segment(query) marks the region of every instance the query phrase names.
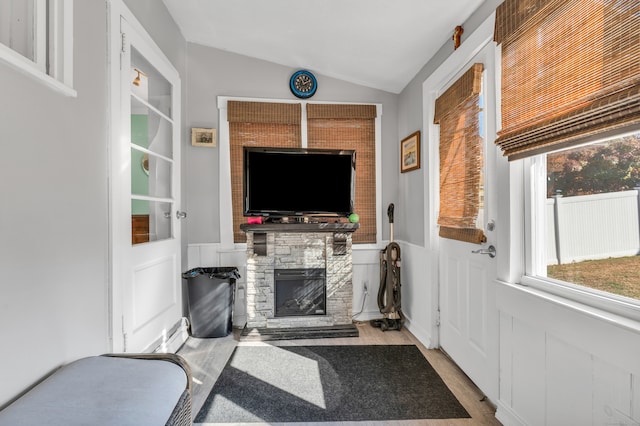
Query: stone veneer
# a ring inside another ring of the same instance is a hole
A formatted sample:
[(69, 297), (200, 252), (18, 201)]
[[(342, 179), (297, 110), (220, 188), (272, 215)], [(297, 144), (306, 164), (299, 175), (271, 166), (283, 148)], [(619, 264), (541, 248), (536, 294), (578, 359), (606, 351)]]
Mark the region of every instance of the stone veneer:
[[(351, 234), (357, 227), (348, 227), (344, 230), (342, 225), (327, 228), (290, 224), (277, 226), (272, 225), (242, 226), (247, 234), (247, 256), (246, 301), (247, 328), (282, 328), (328, 326), (352, 324), (352, 245)], [(295, 269), (297, 268), (324, 268), (326, 272), (326, 315), (320, 315), (275, 317), (274, 289), (275, 285), (274, 269)], [(276, 229), (266, 232), (266, 255), (262, 256), (254, 253), (254, 231), (261, 234), (266, 229)], [(334, 254), (334, 237), (345, 242), (341, 254)]]

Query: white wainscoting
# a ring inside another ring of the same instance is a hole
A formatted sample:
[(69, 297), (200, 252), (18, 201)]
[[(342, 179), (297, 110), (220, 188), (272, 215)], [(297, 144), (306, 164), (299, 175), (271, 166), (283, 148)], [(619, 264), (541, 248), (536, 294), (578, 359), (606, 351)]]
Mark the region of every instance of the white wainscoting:
[[(354, 246), (353, 253), (353, 303), (352, 310), (355, 320), (364, 321), (381, 317), (377, 303), (377, 295), (379, 287), (380, 274), (379, 269), (379, 252), (386, 244), (368, 245), (362, 246)], [(243, 328), (246, 322), (245, 288), (246, 266), (246, 244), (237, 244), (232, 248), (223, 248), (217, 242), (208, 244), (189, 244), (187, 253), (188, 257), (187, 264), (189, 269), (197, 267), (237, 267), (241, 276), (236, 282), (236, 293), (233, 320), (234, 327)], [(367, 288), (366, 299), (364, 288), (366, 283)]]
[(437, 327), (438, 315), (438, 258), (430, 249), (405, 242), (397, 241), (401, 248), (401, 257), (402, 261), (401, 270), (402, 287), (401, 291), (403, 312), (407, 318), (406, 326), (417, 339), (428, 348), (438, 348), (438, 331)]
[(640, 425), (640, 323), (601, 312), (596, 309), (565, 300), (522, 286), (498, 283), (497, 305), (500, 311), (500, 393), (496, 417), (506, 425)]
[(245, 286), (246, 272), (246, 244), (238, 244), (231, 248), (222, 248), (220, 244), (216, 243), (208, 244), (188, 244), (187, 259), (188, 269), (199, 267), (236, 267), (241, 277), (236, 282), (236, 286), (235, 303), (233, 313), (233, 326), (242, 328), (246, 322)]

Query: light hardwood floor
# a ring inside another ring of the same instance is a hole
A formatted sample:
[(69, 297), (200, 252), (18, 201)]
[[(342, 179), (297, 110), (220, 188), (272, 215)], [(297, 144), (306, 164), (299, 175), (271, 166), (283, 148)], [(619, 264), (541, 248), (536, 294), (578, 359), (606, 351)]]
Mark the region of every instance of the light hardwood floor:
[[(383, 332), (379, 329), (372, 327), (368, 323), (357, 323), (360, 336), (356, 338), (333, 338), (288, 340), (264, 342), (239, 342), (240, 329), (226, 337), (222, 338), (201, 339), (190, 337), (178, 352), (191, 365), (193, 376), (193, 416), (197, 414), (235, 347), (241, 345), (307, 346), (312, 345), (372, 345), (415, 344), (422, 352), (471, 416), (471, 419), (451, 419), (372, 422), (302, 423), (306, 425), (327, 425), (331, 424), (342, 425), (395, 425), (408, 426), (423, 425), (427, 426), (488, 425), (501, 425), (495, 418), (495, 408), (485, 400), (483, 395), (461, 370), (441, 351), (426, 349), (408, 330)], [(296, 424), (287, 422), (288, 426)]]

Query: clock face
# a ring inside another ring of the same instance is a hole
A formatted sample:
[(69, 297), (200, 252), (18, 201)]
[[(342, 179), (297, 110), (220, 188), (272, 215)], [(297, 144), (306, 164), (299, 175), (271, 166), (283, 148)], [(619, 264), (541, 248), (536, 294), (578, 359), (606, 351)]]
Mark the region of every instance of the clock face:
[(290, 83), (290, 89), (294, 95), (300, 98), (308, 98), (314, 95), (317, 89), (317, 81), (315, 77), (311, 72), (305, 70), (301, 70), (296, 72), (291, 76)]

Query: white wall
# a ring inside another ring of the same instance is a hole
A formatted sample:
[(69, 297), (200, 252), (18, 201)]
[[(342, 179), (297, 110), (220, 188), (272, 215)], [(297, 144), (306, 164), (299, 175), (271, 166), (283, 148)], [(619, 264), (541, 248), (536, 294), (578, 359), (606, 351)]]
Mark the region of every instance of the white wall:
[[(296, 98), (291, 94), (288, 84), (290, 76), (296, 69), (224, 51), (190, 43), (188, 47), (187, 92), (188, 127), (219, 128), (218, 117), (217, 96), (225, 96), (291, 100)], [(219, 165), (219, 149), (188, 146), (186, 150), (187, 164), (185, 175), (187, 183), (187, 207), (189, 227), (188, 244), (207, 244), (220, 242)], [(398, 162), (399, 143), (397, 137), (397, 95), (349, 83), (317, 74), (318, 90), (311, 101), (382, 103), (382, 147), (379, 160), (382, 164), (382, 211), (378, 213), (380, 219), (386, 221), (386, 207), (388, 203), (397, 202)], [(385, 226), (382, 238), (388, 238), (388, 230)]]
[(74, 86), (78, 94), (76, 98), (66, 97), (0, 63), (0, 201), (0, 312), (0, 407), (60, 365), (82, 356), (103, 353), (109, 348), (108, 312), (107, 121), (106, 29), (107, 21), (105, 2), (75, 2), (74, 23)]
[[(77, 98), (66, 97), (0, 63), (1, 96), (0, 106), (0, 267), (0, 409), (61, 365), (84, 356), (97, 355), (110, 351), (109, 312), (108, 143), (109, 139), (107, 53), (108, 0), (74, 2), (74, 86)], [(147, 26), (155, 30), (153, 36), (171, 59), (178, 62), (183, 39), (161, 2), (146, 0), (128, 0), (128, 4)]]
[(497, 302), (500, 313), (500, 394), (497, 416), (505, 425), (636, 425), (640, 423), (640, 324), (607, 313), (517, 285), (499, 284)]

